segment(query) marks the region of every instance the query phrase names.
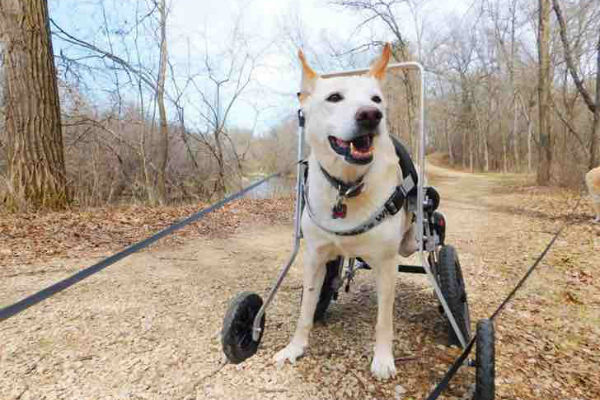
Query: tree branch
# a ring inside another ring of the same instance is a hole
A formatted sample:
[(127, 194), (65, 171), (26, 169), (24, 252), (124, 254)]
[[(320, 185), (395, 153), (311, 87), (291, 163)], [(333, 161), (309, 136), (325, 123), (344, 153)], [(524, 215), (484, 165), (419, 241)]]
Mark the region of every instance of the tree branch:
[(594, 113), (596, 108), (600, 106), (594, 103), (589, 93), (585, 87), (583, 81), (580, 77), (576, 68), (573, 60), (569, 42), (567, 37), (566, 24), (558, 0), (552, 0), (553, 8), (559, 24), (559, 32), (564, 51), (565, 59), (568, 69), (578, 90), (581, 94), (590, 112)]

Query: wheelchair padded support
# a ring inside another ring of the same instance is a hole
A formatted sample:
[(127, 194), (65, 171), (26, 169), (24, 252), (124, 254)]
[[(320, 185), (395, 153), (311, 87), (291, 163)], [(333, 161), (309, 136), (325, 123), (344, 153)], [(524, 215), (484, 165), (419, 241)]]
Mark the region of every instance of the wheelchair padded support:
[(410, 175), (414, 182), (414, 188), (409, 192), (408, 196), (416, 195), (418, 179), (418, 175), (414, 164), (407, 150), (397, 137), (390, 135), (391, 140), (394, 145), (396, 154), (399, 159), (399, 163), (402, 170), (403, 178), (405, 178)]

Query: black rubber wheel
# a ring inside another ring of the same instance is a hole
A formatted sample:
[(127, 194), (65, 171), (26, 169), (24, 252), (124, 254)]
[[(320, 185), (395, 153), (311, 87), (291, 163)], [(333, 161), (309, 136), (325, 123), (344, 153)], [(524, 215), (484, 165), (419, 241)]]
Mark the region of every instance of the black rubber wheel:
[(265, 320), (265, 316), (263, 315), (260, 326), (261, 330), (258, 342), (252, 339), (252, 331), (254, 319), (261, 307), (262, 307), (263, 301), (259, 295), (251, 292), (242, 292), (235, 297), (230, 304), (223, 321), (222, 338), (222, 343), (223, 351), (230, 362), (238, 364), (255, 354), (257, 350), (264, 331)]
[(488, 319), (483, 319), (478, 321), (476, 331), (477, 335), (476, 340), (476, 377), (475, 400), (493, 400), (495, 395), (495, 336), (493, 322)]
[[(441, 290), (448, 305), (466, 341), (470, 340), (471, 335), (469, 310), (464, 280), (461, 269), (457, 253), (454, 247), (449, 245), (444, 245), (439, 252), (439, 260), (436, 270)], [(450, 345), (462, 346), (448, 319), (448, 340)]]
[[(336, 281), (338, 277), (340, 264), (344, 262), (342, 257), (337, 257), (336, 259), (329, 261), (326, 265), (326, 273), (320, 293), (319, 298), (313, 318), (313, 322), (322, 321), (330, 304), (333, 299), (337, 299), (337, 288)], [(302, 303), (303, 289), (302, 287), (300, 299)]]
[(343, 260), (341, 256), (333, 260), (329, 261), (326, 265), (326, 273), (320, 293), (319, 300), (316, 307), (313, 320), (314, 322), (321, 321), (324, 319), (326, 312), (332, 300), (336, 295), (337, 289), (336, 291), (335, 282), (338, 277), (340, 264)]
[(440, 201), (440, 196), (436, 189), (433, 187), (425, 187), (426, 195), (428, 197), (430, 201), (428, 209), (429, 213), (434, 211), (439, 207)]

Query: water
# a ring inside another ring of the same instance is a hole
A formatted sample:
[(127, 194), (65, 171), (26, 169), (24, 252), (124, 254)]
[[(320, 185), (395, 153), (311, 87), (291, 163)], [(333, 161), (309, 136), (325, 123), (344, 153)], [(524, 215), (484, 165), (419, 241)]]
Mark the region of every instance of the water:
[[(276, 197), (292, 194), (295, 189), (295, 179), (287, 177), (276, 177), (259, 186), (250, 192), (249, 195), (250, 198), (261, 199)], [(251, 181), (255, 180), (254, 177)]]

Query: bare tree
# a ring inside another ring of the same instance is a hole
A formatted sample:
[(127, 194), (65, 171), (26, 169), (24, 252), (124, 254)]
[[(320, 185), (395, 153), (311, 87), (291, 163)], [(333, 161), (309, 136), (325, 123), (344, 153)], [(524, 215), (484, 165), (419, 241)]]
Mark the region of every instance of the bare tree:
[(204, 74), (199, 73), (189, 77), (190, 85), (201, 99), (199, 107), (194, 107), (199, 118), (198, 129), (190, 136), (205, 146), (217, 164), (216, 175), (214, 179), (214, 192), (220, 196), (226, 193), (228, 169), (238, 175), (242, 173), (242, 161), (234, 140), (233, 140), (228, 127), (232, 112), (253, 78), (253, 74), (256, 66), (255, 55), (250, 54), (248, 47), (237, 23), (232, 32), (230, 43), (219, 56), (212, 57), (205, 50), (204, 63)]
[(595, 80), (596, 82), (595, 99), (592, 98), (579, 74), (578, 69), (574, 61), (570, 42), (567, 36), (567, 28), (563, 14), (558, 0), (552, 0), (553, 7), (559, 26), (559, 31), (563, 49), (564, 55), (568, 70), (573, 80), (578, 91), (581, 95), (587, 107), (593, 116), (593, 120), (590, 139), (588, 169), (596, 168), (597, 162), (597, 154), (598, 140), (600, 140), (600, 28), (598, 31), (598, 40), (596, 46), (596, 73)]
[[(88, 51), (96, 58), (110, 60), (113, 64), (113, 70), (123, 72), (128, 79), (135, 82), (134, 87), (138, 94), (143, 119), (147, 110), (158, 110), (159, 130), (159, 141), (155, 164), (152, 160), (151, 153), (147, 149), (147, 138), (152, 136), (154, 123), (149, 131), (143, 123), (139, 141), (139, 152), (143, 168), (148, 201), (152, 204), (164, 204), (168, 202), (166, 186), (166, 172), (168, 164), (169, 144), (168, 120), (165, 101), (165, 87), (168, 58), (166, 28), (168, 13), (167, 5), (165, 0), (147, 0), (147, 9), (141, 14), (136, 7), (135, 21), (132, 29), (134, 36), (133, 41), (134, 49), (130, 50), (125, 44), (124, 54), (116, 54), (111, 41), (108, 39), (108, 49), (102, 48), (98, 45), (74, 36), (53, 21), (51, 21), (55, 29), (57, 37), (66, 42)], [(159, 18), (154, 22), (157, 26), (159, 34), (157, 40), (159, 50), (158, 71), (155, 75), (151, 66), (144, 65), (141, 59), (141, 51), (138, 46), (139, 28), (142, 22), (157, 14)], [(143, 97), (146, 90), (152, 94), (152, 104), (148, 108)], [(119, 75), (115, 72), (116, 91), (120, 93)], [(130, 61), (131, 51), (137, 59)], [(101, 2), (102, 11), (105, 3)], [(103, 24), (108, 24), (106, 17)]]
[(551, 78), (550, 75), (550, 54), (549, 50), (550, 42), (550, 17), (551, 9), (550, 0), (539, 0), (539, 24), (538, 47), (539, 65), (538, 82), (539, 134), (537, 175), (537, 183), (541, 185), (548, 185), (550, 182), (550, 172), (552, 160), (552, 140), (549, 107)]
[(167, 204), (167, 193), (165, 179), (168, 160), (169, 148), (169, 134), (165, 102), (165, 82), (167, 70), (167, 39), (166, 35), (167, 13), (166, 4), (165, 0), (159, 0), (156, 5), (159, 11), (160, 41), (160, 57), (156, 91), (157, 95), (157, 101), (159, 112), (160, 136), (160, 145), (158, 165), (157, 182), (158, 201), (162, 205)]
[(0, 4), (0, 40), (3, 44), (2, 52), (4, 68), (5, 129), (8, 158), (8, 178), (10, 195), (5, 199), (14, 206), (18, 206), (18, 201), (24, 201), (26, 205), (34, 207), (65, 208), (69, 202), (61, 127), (59, 98), (49, 25), (47, 1), (33, 1), (3, 0)]

